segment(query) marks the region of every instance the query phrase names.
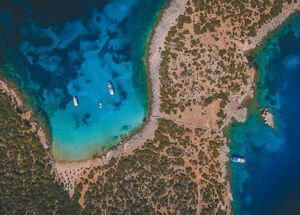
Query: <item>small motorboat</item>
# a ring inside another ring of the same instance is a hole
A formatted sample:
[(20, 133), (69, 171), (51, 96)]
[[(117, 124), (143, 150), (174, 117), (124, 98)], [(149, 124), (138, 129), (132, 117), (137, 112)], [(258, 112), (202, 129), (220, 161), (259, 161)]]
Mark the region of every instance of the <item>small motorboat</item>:
[(76, 108), (79, 104), (78, 101), (78, 99), (75, 95), (73, 98), (73, 103)]
[(104, 104), (100, 101), (98, 105), (98, 108), (101, 109), (102, 109), (103, 105)]
[(231, 157), (231, 161), (237, 163), (245, 163), (246, 161), (242, 156), (236, 155), (232, 155)]
[(110, 81), (109, 80), (107, 84), (109, 91), (110, 95), (113, 96), (114, 94), (114, 90), (112, 85)]

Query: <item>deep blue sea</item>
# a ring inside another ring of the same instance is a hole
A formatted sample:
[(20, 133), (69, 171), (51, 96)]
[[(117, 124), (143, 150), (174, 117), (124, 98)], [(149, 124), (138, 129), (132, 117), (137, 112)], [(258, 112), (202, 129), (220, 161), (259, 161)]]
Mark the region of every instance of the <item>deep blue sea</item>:
[[(280, 214), (285, 215), (300, 214), (300, 100), (300, 16), (296, 15), (288, 22), (270, 37), (256, 53), (256, 60), (258, 67), (258, 71), (257, 84), (254, 101), (249, 105), (250, 111), (248, 118), (245, 123), (234, 125), (229, 132), (232, 141), (231, 148), (231, 153), (239, 154), (245, 157), (247, 161), (245, 164), (231, 164), (232, 184), (235, 214), (272, 215)], [(266, 107), (274, 114), (276, 127), (272, 129), (265, 125), (259, 113), (259, 108)]]
[[(147, 114), (148, 108), (148, 99), (145, 57), (148, 38), (161, 10), (165, 4), (165, 0), (55, 0), (48, 1), (32, 0), (1, 0), (0, 5), (0, 63), (5, 76), (14, 80), (26, 96), (26, 102), (36, 110), (48, 124), (53, 144), (53, 153), (57, 159), (66, 160), (76, 160), (88, 158), (101, 150), (119, 143), (122, 137), (141, 125)], [(109, 80), (113, 84), (115, 95), (111, 97), (106, 85)], [(79, 106), (75, 108), (72, 101), (73, 95), (78, 98)], [(98, 105), (101, 100), (103, 108), (99, 110)]]

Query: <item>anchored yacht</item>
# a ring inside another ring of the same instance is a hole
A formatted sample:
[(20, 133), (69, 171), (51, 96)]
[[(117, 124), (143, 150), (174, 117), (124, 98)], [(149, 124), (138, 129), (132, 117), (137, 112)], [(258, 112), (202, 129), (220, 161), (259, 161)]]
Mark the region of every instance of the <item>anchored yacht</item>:
[(101, 109), (102, 109), (103, 105), (104, 104), (100, 101), (98, 105), (98, 108)]
[(113, 96), (114, 94), (114, 90), (112, 85), (110, 81), (109, 80), (107, 84), (109, 91), (110, 95)]
[(75, 95), (73, 98), (73, 103), (75, 107), (77, 107), (79, 103), (78, 104), (78, 99)]
[(246, 161), (244, 158), (238, 155), (233, 155), (231, 158), (232, 162), (239, 163), (245, 163)]

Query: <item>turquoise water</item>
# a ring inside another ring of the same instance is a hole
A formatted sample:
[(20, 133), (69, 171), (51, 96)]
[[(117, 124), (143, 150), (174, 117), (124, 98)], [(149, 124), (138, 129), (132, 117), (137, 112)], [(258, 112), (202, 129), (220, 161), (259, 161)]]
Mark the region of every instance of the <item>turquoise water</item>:
[[(33, 1), (8, 1), (1, 2), (0, 17), (1, 25), (0, 32), (4, 33), (1, 39), (1, 63), (8, 77), (13, 78), (28, 96), (27, 102), (43, 115), (49, 125), (53, 144), (53, 152), (57, 159), (70, 160), (85, 159), (102, 150), (119, 143), (122, 137), (141, 125), (147, 114), (148, 108), (148, 100), (146, 70), (144, 60), (146, 50), (147, 40), (160, 11), (164, 4), (164, 0), (143, 1), (139, 0), (71, 1), (67, 0), (61, 1), (56, 0), (42, 3)], [(112, 82), (115, 92), (115, 96), (110, 96), (107, 87), (108, 80)], [(79, 99), (79, 106), (75, 108), (72, 101), (73, 95)], [(99, 110), (98, 105), (101, 100), (103, 108)]]
[[(235, 214), (300, 214), (300, 202), (299, 198), (300, 194), (300, 134), (299, 130), (300, 114), (300, 87), (299, 83), (300, 77), (300, 16), (297, 15), (271, 36), (267, 42), (260, 48), (256, 54), (256, 60), (258, 67), (258, 76), (256, 92), (256, 99), (250, 105), (250, 112), (247, 121), (241, 124), (235, 124), (230, 131), (230, 135), (232, 142), (231, 149), (231, 153), (239, 154), (245, 157), (248, 161), (244, 164), (231, 164), (232, 176), (232, 184), (234, 203), (233, 203)], [(268, 107), (275, 117), (276, 128), (272, 129), (265, 125), (259, 113), (259, 108)]]

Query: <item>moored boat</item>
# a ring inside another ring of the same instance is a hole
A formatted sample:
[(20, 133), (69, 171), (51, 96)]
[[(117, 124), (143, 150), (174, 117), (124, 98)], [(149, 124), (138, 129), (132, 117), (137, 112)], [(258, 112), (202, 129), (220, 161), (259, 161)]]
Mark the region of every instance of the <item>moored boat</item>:
[(98, 108), (101, 109), (102, 109), (103, 105), (104, 104), (100, 101), (98, 105)]
[(76, 108), (79, 104), (78, 101), (78, 99), (75, 95), (73, 98), (73, 103)]
[(232, 155), (231, 158), (232, 162), (239, 163), (245, 163), (246, 161), (242, 156), (236, 155)]
[(112, 85), (110, 81), (109, 80), (107, 84), (109, 91), (110, 95), (113, 96), (114, 94), (114, 90)]

